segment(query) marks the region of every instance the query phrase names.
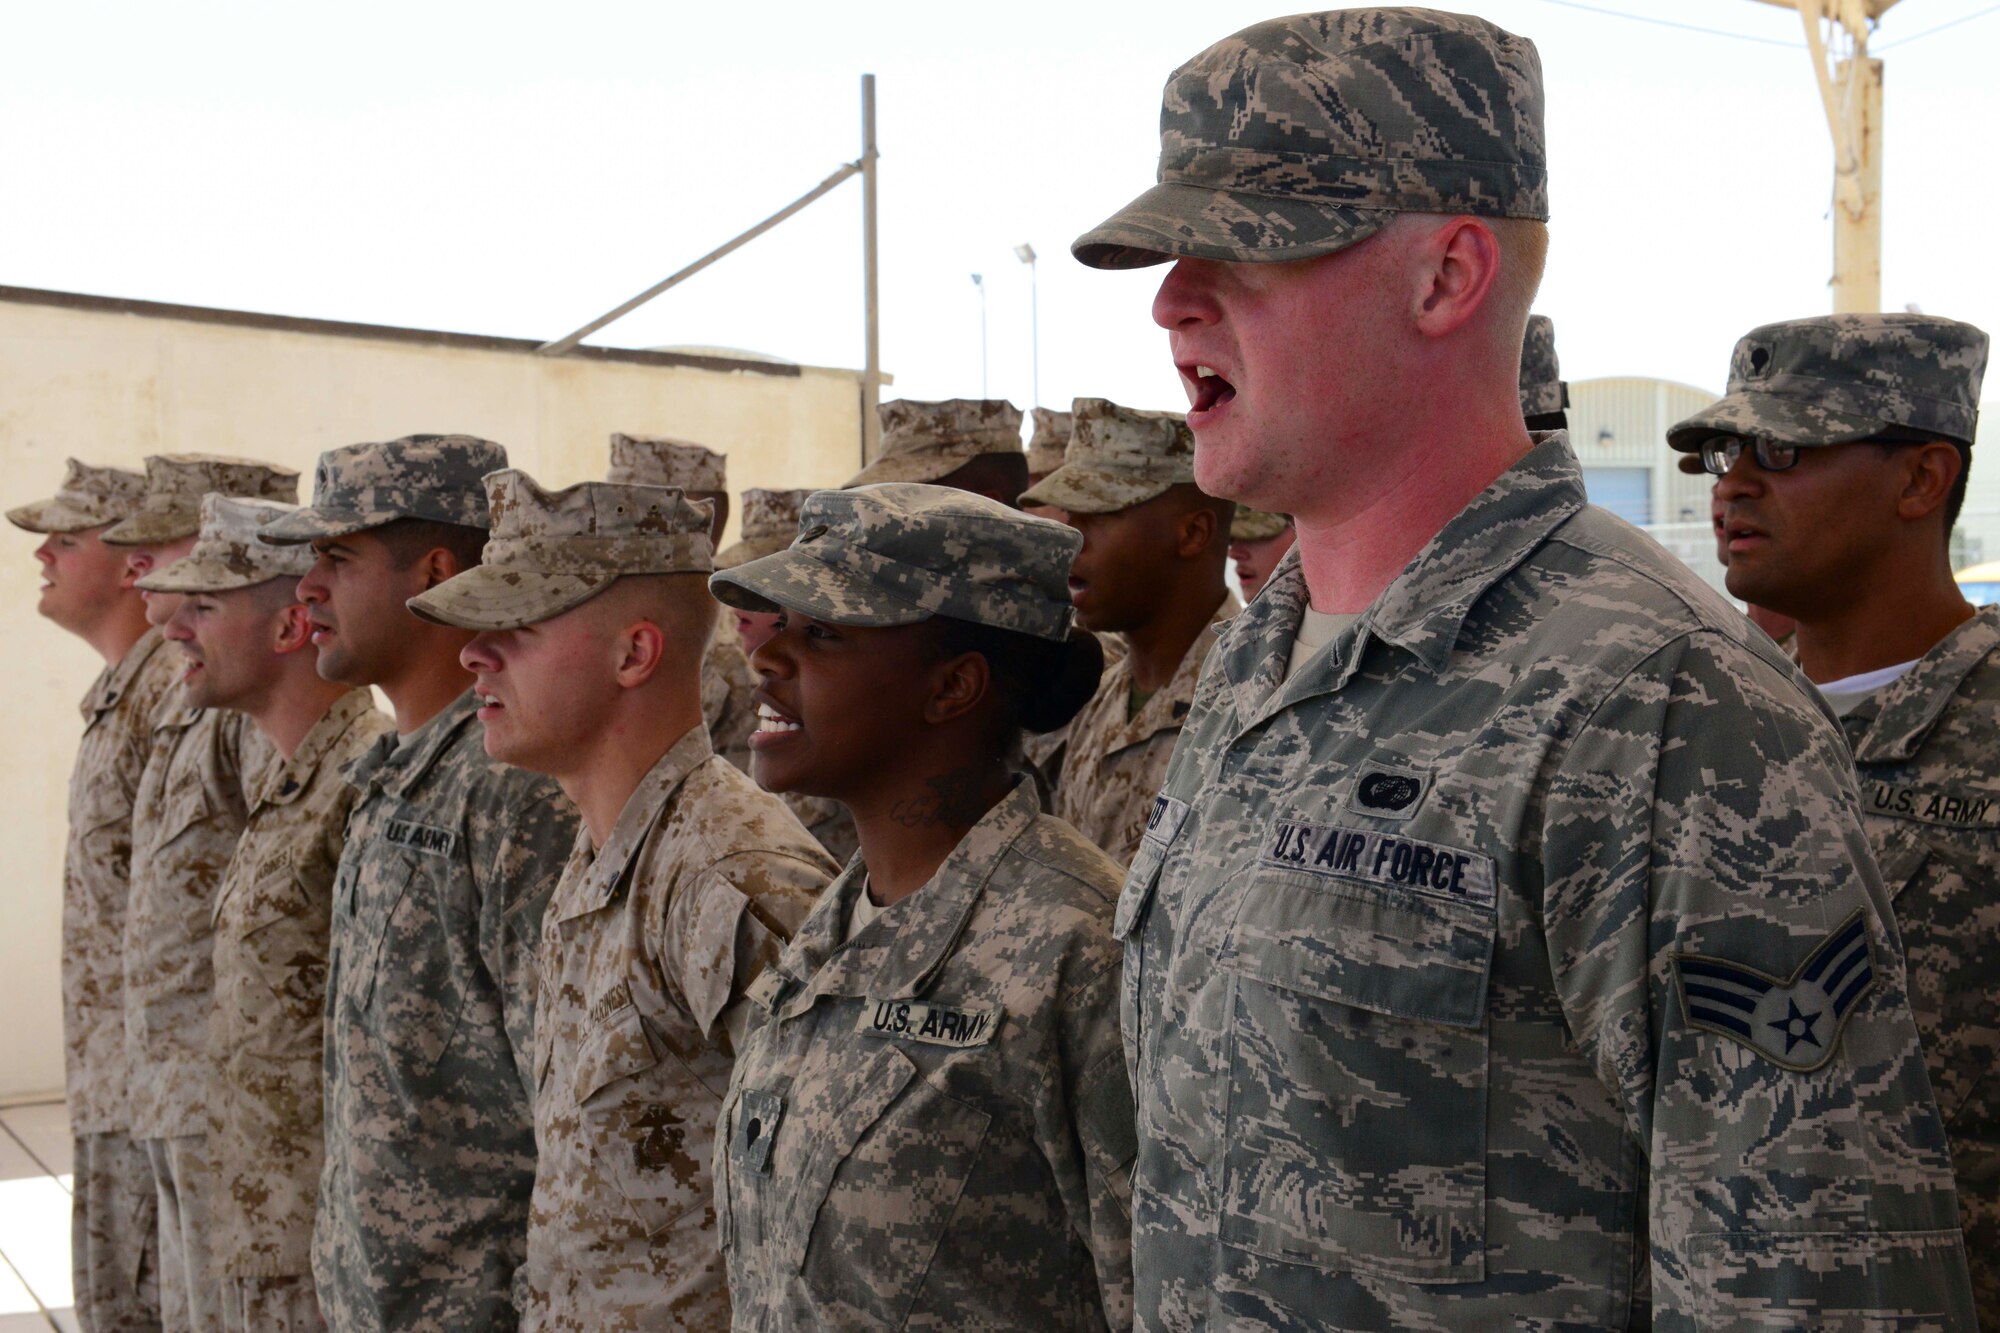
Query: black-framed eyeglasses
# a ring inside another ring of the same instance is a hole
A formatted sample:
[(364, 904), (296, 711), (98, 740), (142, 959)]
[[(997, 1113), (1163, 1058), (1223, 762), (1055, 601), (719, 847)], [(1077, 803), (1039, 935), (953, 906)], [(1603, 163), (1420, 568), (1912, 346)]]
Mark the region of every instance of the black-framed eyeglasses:
[[(1705, 442), (1700, 450), (1704, 471), (1716, 477), (1724, 476), (1743, 455), (1746, 441), (1738, 437), (1720, 436)], [(1753, 441), (1755, 462), (1763, 471), (1777, 472), (1792, 468), (1798, 459), (1799, 449), (1795, 445), (1758, 438)]]

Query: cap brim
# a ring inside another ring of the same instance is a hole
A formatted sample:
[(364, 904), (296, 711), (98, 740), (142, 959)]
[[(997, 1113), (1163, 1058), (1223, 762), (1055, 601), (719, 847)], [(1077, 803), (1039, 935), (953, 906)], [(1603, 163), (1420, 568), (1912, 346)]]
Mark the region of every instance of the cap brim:
[(549, 620), (584, 603), (613, 584), (619, 577), (548, 573), (479, 564), (405, 603), (413, 614), (433, 623), (475, 631), (516, 629)]
[(116, 523), (120, 520), (78, 509), (57, 498), (51, 498), (8, 509), (6, 519), (17, 528), (40, 534), (72, 533)]
[(1767, 394), (1739, 392), (1728, 395), (1670, 428), (1666, 437), (1671, 448), (1684, 452), (1698, 451), (1704, 442), (1719, 435), (1768, 440), (1804, 447), (1844, 444), (1871, 438), (1884, 432), (1890, 424), (1880, 419), (1841, 412), (1807, 402)]
[(892, 627), (917, 623), (932, 618), (934, 613), (888, 593), (867, 580), (836, 569), (796, 549), (789, 548), (710, 576), (710, 593), (724, 605), (755, 612), (790, 611), (831, 624), (865, 627)]
[(1052, 507), (1073, 513), (1088, 514), (1113, 513), (1156, 498), (1179, 482), (1152, 478), (1139, 478), (1067, 464), (1050, 474), (1019, 497), (1019, 504)]
[(136, 586), (144, 591), (183, 594), (224, 592), (248, 588), (281, 579), (297, 582), (303, 575), (287, 572), (271, 572), (248, 575), (218, 562), (190, 557), (175, 561), (139, 579)]
[(384, 525), (402, 516), (394, 513), (377, 514), (358, 511), (304, 507), (274, 520), (258, 529), (258, 539), (272, 545), (294, 545), (344, 536)]
[(843, 484), (839, 489), (853, 489), (860, 486), (896, 482), (935, 483), (975, 459), (995, 450), (976, 448), (965, 452), (933, 452), (884, 456), (869, 464)]
[(1187, 257), (1233, 262), (1281, 262), (1337, 252), (1374, 234), (1395, 218), (1395, 212), (1293, 198), (1274, 197), (1161, 181), (1071, 244), (1072, 256), (1088, 266), (1104, 269), (1140, 268)]
[(100, 536), (107, 545), (124, 546), (157, 545), (179, 541), (199, 533), (200, 519), (198, 510), (190, 513), (139, 512), (115, 524)]

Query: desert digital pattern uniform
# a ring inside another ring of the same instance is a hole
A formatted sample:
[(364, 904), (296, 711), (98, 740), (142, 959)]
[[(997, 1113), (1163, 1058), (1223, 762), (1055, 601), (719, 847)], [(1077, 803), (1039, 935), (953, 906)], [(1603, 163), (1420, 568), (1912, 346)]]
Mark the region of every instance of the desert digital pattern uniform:
[(939, 481), (980, 457), (990, 454), (1023, 454), (1020, 432), (1022, 412), (1006, 400), (962, 399), (930, 401), (898, 399), (879, 404), (878, 412), (881, 434), (879, 456), (843, 484), (846, 489), (888, 482), (931, 483)]
[[(334, 882), (327, 989), (325, 1152), (313, 1240), (313, 1274), (326, 1320), (335, 1329), (504, 1330), (515, 1325), (512, 1289), (524, 1247), (535, 1160), (531, 1101), (535, 957), (542, 914), (575, 835), (577, 814), (554, 782), (488, 758), (471, 690), (408, 735), (385, 735), (349, 770), (358, 792)], [(500, 446), (467, 436), (418, 436), (327, 451), (318, 462), (313, 505), (262, 529), (262, 539), (296, 543), (341, 536), (409, 517), (485, 528), (488, 521), (482, 477), (507, 461)]]
[[(821, 899), (778, 963), (749, 988), (759, 1013), (737, 1059), (716, 1159), (719, 1222), (737, 1328), (860, 1327), (1047, 1330), (1126, 1328), (1131, 1320), (1128, 1182), (1133, 1151), (1131, 1096), (1114, 1014), (1121, 962), (1107, 932), (1118, 868), (1067, 825), (1040, 813), (1035, 788), (1025, 777), (968, 832), (926, 885), (889, 906), (848, 939), (847, 922), (868, 870), (857, 858)], [(831, 623), (910, 624), (940, 614), (1060, 640), (1071, 621), (1065, 578), (1078, 543), (1074, 533), (976, 496), (923, 485), (891, 484), (812, 496), (791, 551), (717, 575), (712, 585), (725, 600), (779, 605)]]

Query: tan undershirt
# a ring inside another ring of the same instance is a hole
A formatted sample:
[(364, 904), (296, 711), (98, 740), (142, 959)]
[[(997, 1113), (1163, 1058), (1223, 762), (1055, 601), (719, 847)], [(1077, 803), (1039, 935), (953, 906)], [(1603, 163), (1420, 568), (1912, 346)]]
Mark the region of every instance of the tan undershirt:
[(1304, 611), (1300, 626), (1293, 642), (1285, 676), (1287, 682), (1305, 666), (1319, 650), (1332, 643), (1350, 626), (1360, 618), (1360, 613), (1329, 614), (1316, 612), (1308, 608)]

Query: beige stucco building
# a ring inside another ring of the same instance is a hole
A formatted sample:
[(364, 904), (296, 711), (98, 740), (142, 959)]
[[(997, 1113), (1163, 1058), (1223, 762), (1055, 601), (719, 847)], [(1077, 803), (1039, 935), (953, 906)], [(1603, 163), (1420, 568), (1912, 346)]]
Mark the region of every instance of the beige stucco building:
[[(247, 314), (0, 287), (0, 508), (51, 494), (69, 456), (137, 468), (145, 454), (183, 450), (245, 455), (298, 467), (308, 487), (316, 454), (329, 447), (422, 432), (467, 432), (500, 441), (514, 462), (548, 484), (564, 485), (602, 475), (609, 433), (669, 434), (706, 443), (728, 455), (731, 487), (837, 485), (860, 466), (862, 434), (860, 372), (718, 356), (586, 348), (559, 359), (534, 355), (535, 342)], [(7, 873), (0, 914), (0, 1099), (60, 1089), (59, 884), (67, 776), (80, 726), (76, 703), (102, 665), (86, 647), (35, 616), (39, 575), (32, 535), (5, 527), (12, 548), (0, 562), (0, 605), (14, 650), (0, 657), (0, 726), (9, 754), (0, 776)]]

